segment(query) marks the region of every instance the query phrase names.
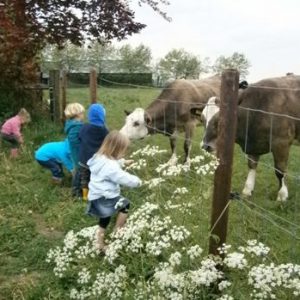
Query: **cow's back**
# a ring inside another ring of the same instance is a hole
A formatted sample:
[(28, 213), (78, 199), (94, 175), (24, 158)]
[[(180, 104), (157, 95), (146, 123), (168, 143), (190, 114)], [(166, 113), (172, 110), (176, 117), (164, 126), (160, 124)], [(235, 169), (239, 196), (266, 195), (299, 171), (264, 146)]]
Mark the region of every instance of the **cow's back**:
[(289, 144), (295, 139), (300, 140), (300, 122), (296, 120), (300, 118), (300, 76), (287, 76), (285, 77), (266, 79), (251, 85), (239, 95), (239, 105), (237, 141), (245, 152), (249, 154), (254, 154), (258, 155), (268, 153), (272, 148), (272, 144), (282, 141)]
[(157, 98), (157, 99), (152, 102), (146, 110), (150, 115), (159, 113), (157, 111), (162, 111), (166, 112), (170, 116), (174, 116), (182, 122), (184, 122), (191, 117), (190, 111), (191, 107), (195, 104), (206, 104), (209, 98), (213, 96), (219, 96), (220, 92), (221, 80), (220, 76), (216, 75), (214, 76), (200, 80), (186, 80), (182, 79), (173, 81), (167, 86), (163, 90)]

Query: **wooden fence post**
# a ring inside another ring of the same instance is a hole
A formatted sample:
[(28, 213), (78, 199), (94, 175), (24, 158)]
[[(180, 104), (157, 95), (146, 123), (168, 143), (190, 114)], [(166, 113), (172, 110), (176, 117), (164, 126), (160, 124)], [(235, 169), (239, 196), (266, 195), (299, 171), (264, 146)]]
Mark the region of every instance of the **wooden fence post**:
[(58, 70), (50, 70), (49, 82), (50, 98), (50, 109), (51, 117), (52, 121), (56, 122), (60, 122), (61, 121), (62, 111), (61, 98), (60, 75), (60, 71)]
[(90, 99), (91, 103), (96, 103), (97, 101), (97, 74), (96, 69), (92, 68), (90, 71), (90, 83), (89, 81), (90, 89)]
[(228, 217), (228, 203), (230, 194), (231, 184), (232, 169), (233, 155), (236, 131), (237, 121), (238, 90), (239, 86), (239, 74), (237, 70), (232, 69), (228, 69), (222, 72), (220, 103), (220, 111), (218, 129), (217, 152), (217, 156), (219, 159), (219, 165), (215, 173), (214, 180), (214, 186), (211, 219), (211, 234), (209, 244), (209, 253), (215, 255), (219, 254), (217, 249), (224, 243), (226, 242)]

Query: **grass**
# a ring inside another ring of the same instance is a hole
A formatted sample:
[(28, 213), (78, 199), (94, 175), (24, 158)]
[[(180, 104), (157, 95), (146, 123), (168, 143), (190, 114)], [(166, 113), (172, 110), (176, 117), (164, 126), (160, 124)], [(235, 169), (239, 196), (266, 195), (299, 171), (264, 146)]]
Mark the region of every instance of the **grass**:
[[(95, 220), (84, 215), (85, 203), (71, 199), (70, 184), (71, 177), (67, 177), (62, 188), (50, 185), (50, 175), (48, 171), (41, 168), (34, 160), (33, 152), (44, 142), (59, 140), (64, 138), (61, 126), (53, 124), (45, 118), (39, 122), (31, 125), (24, 129), (26, 145), (21, 157), (15, 161), (8, 160), (8, 149), (6, 145), (1, 145), (0, 189), (0, 299), (63, 299), (67, 297), (70, 283), (66, 280), (59, 281), (54, 277), (51, 267), (45, 261), (46, 255), (50, 248), (60, 245), (66, 233), (70, 230), (77, 231), (84, 227), (94, 225)], [(235, 200), (230, 203), (228, 234), (228, 243), (239, 245), (245, 241), (254, 238), (271, 247), (271, 257), (273, 261), (300, 263), (300, 247), (299, 242), (300, 230), (299, 219), (300, 215), (299, 198), (299, 167), (298, 163), (300, 156), (299, 148), (292, 146), (289, 166), (290, 174), (288, 182), (290, 196), (288, 201), (284, 206), (276, 204), (277, 182), (273, 170), (268, 166), (273, 165), (271, 156), (267, 155), (262, 158), (258, 171), (255, 193), (249, 200)], [(156, 196), (153, 201), (161, 206), (160, 215), (170, 214), (175, 224), (188, 226), (192, 233), (193, 241), (198, 241), (207, 252), (213, 177), (204, 178), (190, 173), (168, 182), (156, 190)], [(122, 89), (100, 88), (98, 94), (107, 111), (107, 124), (110, 129), (120, 128), (124, 121), (124, 109), (131, 110), (137, 107), (146, 107), (160, 92), (155, 89)], [(245, 158), (240, 149), (236, 146), (231, 190), (241, 192), (247, 173), (247, 168)], [(177, 186), (186, 186), (190, 193), (174, 201), (179, 204), (191, 202), (194, 208), (189, 216), (177, 210), (167, 211), (163, 206)], [(131, 152), (147, 145), (158, 145), (164, 149), (169, 149), (168, 139), (159, 134), (140, 141), (135, 141), (131, 147)], [(145, 188), (134, 190), (125, 190), (125, 194), (132, 200), (132, 211), (140, 206), (152, 192)], [(154, 177), (154, 168), (160, 163), (166, 162), (170, 156), (168, 152), (150, 160), (150, 168), (136, 173), (142, 178)], [(68, 102), (80, 102), (88, 107), (88, 89), (68, 89)], [(201, 139), (202, 129), (198, 128), (191, 156), (199, 154), (198, 143)], [(182, 157), (183, 139), (178, 141), (178, 152)]]

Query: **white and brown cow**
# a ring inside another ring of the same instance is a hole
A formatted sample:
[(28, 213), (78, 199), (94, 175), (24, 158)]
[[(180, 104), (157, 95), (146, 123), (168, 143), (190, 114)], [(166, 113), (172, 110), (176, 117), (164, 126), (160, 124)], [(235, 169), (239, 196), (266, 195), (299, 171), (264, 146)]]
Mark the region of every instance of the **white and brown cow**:
[(199, 122), (197, 118), (191, 114), (191, 109), (201, 106), (204, 107), (210, 97), (219, 95), (220, 91), (221, 79), (219, 75), (200, 80), (176, 80), (169, 84), (161, 93), (145, 110), (141, 108), (136, 108), (133, 112), (128, 114), (126, 118), (126, 123), (120, 131), (131, 139), (140, 139), (149, 134), (159, 133), (164, 134), (170, 137), (172, 156), (169, 163), (174, 165), (177, 161), (176, 152), (176, 137), (178, 132), (185, 131), (185, 140), (184, 144), (185, 156), (185, 162), (189, 164), (189, 156), (191, 145), (191, 141), (195, 127)]
[[(277, 200), (282, 201), (286, 201), (288, 197), (288, 190), (284, 181), (284, 177), (287, 171), (287, 167), (290, 147), (294, 140), (300, 141), (300, 76), (285, 76), (285, 77), (266, 79), (251, 85), (239, 94), (238, 121), (236, 136), (236, 142), (248, 156), (249, 173), (242, 193), (246, 195), (251, 195), (254, 189), (256, 173), (256, 169), (260, 155), (272, 152), (274, 160), (275, 173), (279, 181), (279, 190)], [(217, 132), (219, 115), (218, 111), (210, 120), (207, 126), (203, 140), (203, 148), (209, 151), (216, 151)]]

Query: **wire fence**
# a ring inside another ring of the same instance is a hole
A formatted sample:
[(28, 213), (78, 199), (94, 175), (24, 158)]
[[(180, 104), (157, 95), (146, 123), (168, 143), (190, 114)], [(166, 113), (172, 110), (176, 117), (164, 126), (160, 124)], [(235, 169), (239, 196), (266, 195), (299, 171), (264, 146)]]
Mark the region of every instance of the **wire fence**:
[[(274, 173), (276, 169), (269, 159), (262, 159), (259, 163), (258, 185), (259, 192), (253, 194), (251, 198), (242, 196), (239, 190), (238, 200), (230, 200), (227, 205), (233, 211), (230, 220), (232, 226), (237, 226), (230, 233), (233, 240), (245, 239), (245, 235), (255, 236), (267, 243), (278, 244), (288, 252), (286, 256), (296, 262), (300, 262), (300, 225), (299, 192), (300, 175), (296, 162), (299, 152), (294, 149), (290, 159), (294, 165), (294, 174), (291, 170), (286, 173), (290, 180), (289, 187), (292, 197), (288, 200), (286, 204), (278, 205), (271, 197), (277, 189)], [(269, 141), (271, 151), (272, 136), (274, 128), (272, 123), (274, 117), (278, 117), (298, 122), (300, 119), (297, 115), (291, 115), (284, 113), (280, 113), (251, 108), (240, 105), (239, 109), (252, 114), (262, 114), (270, 117), (270, 124)], [(235, 168), (233, 175), (238, 174), (239, 179), (233, 180), (233, 188), (240, 187), (247, 171), (246, 162), (252, 159), (240, 152), (235, 157), (238, 167)], [(176, 107), (178, 105), (183, 105), (192, 106), (193, 104), (186, 104), (179, 96), (178, 99), (161, 99), (160, 97), (158, 101), (175, 106), (173, 113), (175, 118), (179, 118)], [(132, 88), (136, 91), (153, 89), (159, 92), (160, 90), (152, 87), (121, 83), (108, 80), (106, 81), (112, 85)], [(278, 91), (298, 93), (300, 89), (293, 88), (249, 85), (248, 89), (271, 89)], [(156, 132), (170, 137), (171, 132), (157, 128), (155, 122), (146, 126)], [(105, 98), (100, 99), (116, 106), (125, 105), (120, 100), (107, 96), (107, 101)], [(186, 180), (194, 181), (196, 176), (200, 176), (190, 169), (189, 173), (184, 173)], [(201, 138), (191, 138), (190, 143), (194, 146), (199, 147)], [(164, 127), (166, 128), (168, 111), (162, 111)], [(111, 88), (107, 88), (97, 84), (101, 94), (101, 89), (105, 89), (108, 96), (111, 91)], [(180, 88), (165, 87), (165, 89), (176, 90), (187, 90), (191, 87)], [(154, 162), (158, 165), (164, 162), (154, 157)], [(186, 138), (178, 134), (178, 140), (184, 142)], [(205, 184), (204, 189), (208, 189), (208, 184), (213, 185), (212, 180)], [(210, 212), (204, 211), (202, 217), (207, 218)], [(246, 134), (248, 135), (250, 129), (246, 123)], [(176, 185), (170, 185), (167, 189), (175, 189)], [(245, 140), (244, 150), (247, 149), (247, 136)], [(256, 220), (257, 223), (249, 224), (249, 220)], [(197, 105), (202, 105), (207, 104), (204, 102)], [(268, 174), (272, 171), (272, 177)]]

